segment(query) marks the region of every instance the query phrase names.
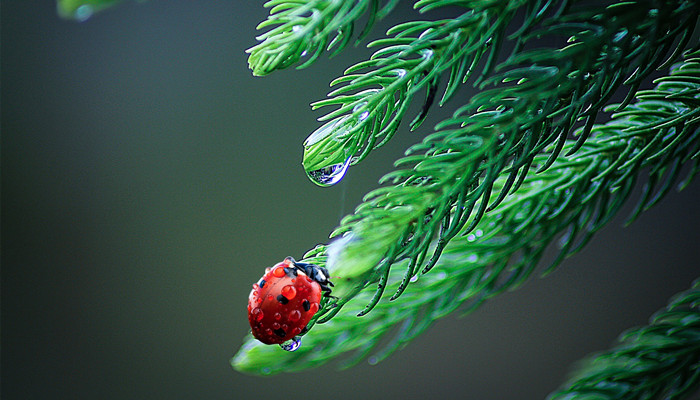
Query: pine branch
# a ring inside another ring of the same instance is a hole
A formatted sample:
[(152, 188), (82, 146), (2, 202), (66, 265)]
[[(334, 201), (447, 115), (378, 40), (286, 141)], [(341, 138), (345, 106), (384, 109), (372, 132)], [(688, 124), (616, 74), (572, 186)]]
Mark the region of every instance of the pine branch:
[[(373, 150), (388, 142), (397, 130), (415, 95), (423, 89), (428, 90), (420, 114), (410, 123), (410, 129), (414, 130), (423, 122), (436, 95), (441, 76), (444, 72), (449, 71), (448, 82), (440, 103), (441, 107), (475, 71), (482, 57), (490, 52), (491, 61), (483, 67), (482, 77), (494, 66), (492, 62), (498, 51), (498, 46), (492, 43), (499, 43), (515, 13), (527, 3), (525, 0), (500, 2), (493, 6), (482, 10), (471, 10), (453, 19), (434, 21), (413, 21), (397, 25), (387, 32), (391, 37), (371, 42), (368, 47), (383, 46), (369, 58), (347, 69), (343, 76), (333, 81), (330, 86), (340, 86), (329, 94), (330, 98), (312, 104), (313, 109), (337, 105), (337, 109), (319, 119), (328, 122), (312, 134), (306, 142), (303, 163), (305, 170), (314, 171), (344, 162), (352, 156), (352, 164), (359, 163)], [(440, 6), (442, 2), (424, 2), (420, 2), (422, 12)], [(542, 14), (546, 10), (539, 8), (529, 11), (533, 14)], [(536, 19), (528, 17), (524, 19), (530, 23)]]
[(258, 25), (256, 29), (271, 28), (256, 38), (262, 42), (247, 50), (249, 54), (249, 66), (254, 75), (262, 76), (298, 63), (305, 58), (296, 68), (303, 68), (314, 62), (324, 50), (335, 54), (345, 48), (352, 38), (355, 22), (365, 14), (369, 16), (368, 20), (357, 40), (358, 42), (368, 34), (375, 20), (383, 17), (393, 9), (398, 0), (388, 0), (383, 7), (379, 8), (379, 0), (269, 0), (264, 6), (270, 8), (270, 16)]
[[(416, 21), (398, 25), (387, 32), (394, 37), (371, 42), (372, 46), (383, 45), (369, 60), (356, 64), (331, 84), (342, 86), (329, 94), (330, 98), (313, 104), (314, 108), (338, 105), (337, 109), (322, 117), (322, 121), (330, 121), (312, 134), (305, 144), (304, 166), (308, 173), (341, 164), (351, 157), (353, 165), (388, 141), (395, 132), (413, 96), (427, 85), (427, 94), (422, 110), (410, 125), (413, 130), (424, 119), (435, 94), (441, 73), (449, 69), (449, 79), (441, 105), (471, 76), (488, 49), (488, 57), (475, 83), (479, 83), (492, 72), (507, 27), (516, 11), (526, 9), (523, 25), (507, 38), (515, 40), (515, 52), (499, 69), (507, 71), (482, 84), (499, 83), (497, 87), (476, 98), (461, 114), (466, 115), (475, 110), (508, 110), (536, 113), (535, 124), (543, 120), (554, 124), (537, 133), (542, 139), (535, 151), (558, 139), (560, 145), (578, 118), (587, 117), (590, 125), (609, 97), (621, 83), (629, 84), (632, 96), (642, 79), (663, 61), (662, 57), (670, 51), (677, 37), (681, 38), (676, 49), (682, 50), (689, 39), (697, 19), (697, 6), (691, 2), (667, 4), (660, 11), (653, 2), (644, 1), (611, 7), (595, 14), (588, 10), (564, 13), (566, 2), (556, 11), (554, 2), (513, 0), (492, 3), (476, 2), (480, 7), (449, 21)], [(560, 49), (522, 50), (527, 43), (546, 37), (558, 38), (569, 37), (572, 44)], [(440, 6), (445, 2), (417, 2), (423, 5), (422, 11)], [(520, 102), (510, 103), (511, 96), (519, 96)], [(526, 114), (520, 120), (532, 121), (532, 115)], [(464, 123), (458, 117), (451, 124)], [(674, 52), (669, 59), (674, 60), (678, 54)], [(547, 92), (541, 94), (539, 83)], [(473, 2), (457, 2), (467, 6)], [(540, 29), (532, 32), (539, 22)]]
[[(461, 307), (467, 312), (489, 298), (523, 283), (535, 270), (547, 246), (558, 240), (561, 246), (559, 255), (542, 273), (548, 273), (565, 258), (582, 248), (594, 234), (614, 217), (628, 198), (640, 177), (648, 175), (648, 181), (631, 219), (660, 200), (678, 180), (681, 166), (690, 165), (690, 172), (679, 188), (686, 186), (700, 169), (700, 52), (687, 55), (685, 63), (674, 67), (668, 76), (658, 79), (656, 89), (639, 92), (635, 103), (614, 114), (610, 123), (591, 126), (591, 136), (575, 155), (567, 152), (579, 144), (574, 140), (567, 141), (552, 163), (549, 158), (557, 149), (552, 146), (535, 157), (530, 169), (537, 170), (549, 162), (552, 166), (537, 174), (527, 174), (513, 195), (506, 197), (492, 212), (486, 213), (471, 233), (469, 228), (462, 228), (446, 246), (432, 273), (413, 276), (420, 264), (412, 260), (403, 260), (390, 270), (383, 261), (382, 278), (389, 290), (377, 303), (370, 288), (356, 292), (357, 284), (365, 278), (352, 269), (357, 260), (331, 261), (333, 247), (340, 246), (343, 257), (366, 257), (364, 252), (346, 253), (353, 241), (351, 235), (330, 247), (320, 246), (306, 254), (305, 261), (328, 266), (333, 276), (339, 276), (334, 293), (342, 298), (343, 308), (326, 304), (318, 322), (303, 339), (304, 343), (295, 353), (287, 353), (275, 347), (261, 345), (250, 337), (231, 363), (240, 371), (265, 374), (306, 369), (344, 355), (349, 357), (340, 366), (348, 366), (367, 357), (384, 336), (393, 335), (388, 345), (370, 357), (370, 362), (377, 362), (421, 333), (435, 321)], [(510, 185), (506, 174), (494, 181), (494, 191)], [(369, 304), (377, 304), (372, 312), (360, 318), (354, 316)], [(396, 299), (410, 281), (412, 288)], [(380, 248), (386, 244), (380, 241), (375, 245)]]
[[(602, 10), (573, 11), (543, 20), (541, 31), (530, 33), (530, 38), (548, 34), (569, 36), (572, 43), (561, 49), (539, 49), (517, 52), (499, 67), (502, 72), (485, 80), (482, 86), (496, 86), (475, 96), (451, 118), (438, 125), (438, 131), (409, 150), (409, 155), (395, 163), (400, 169), (383, 177), (382, 183), (389, 184), (367, 195), (354, 214), (345, 218), (331, 237), (352, 232), (354, 238), (344, 250), (343, 263), (353, 263), (342, 271), (364, 284), (377, 283), (377, 294), (362, 313), (370, 311), (384, 290), (391, 265), (405, 259), (410, 260), (406, 277), (430, 270), (437, 261), (448, 242), (461, 231), (468, 233), (488, 211), (493, 209), (521, 184), (530, 171), (541, 172), (552, 166), (563, 148), (571, 155), (579, 150), (589, 138), (595, 118), (615, 90), (625, 81), (631, 85), (630, 94), (636, 93), (638, 83), (655, 68), (665, 63), (664, 56), (676, 57), (678, 52), (670, 49), (684, 47), (697, 21), (700, 6), (694, 2), (659, 2), (638, 1), (615, 4)], [(586, 120), (573, 145), (565, 146), (570, 131), (578, 119)], [(536, 163), (537, 169), (532, 168), (535, 158), (546, 150), (548, 155), (547, 161)], [(622, 108), (633, 98), (629, 96), (617, 107)], [(505, 173), (504, 184), (495, 184)]]
[(693, 394), (700, 386), (700, 279), (690, 289), (674, 297), (666, 308), (653, 316), (649, 325), (627, 332), (620, 337), (618, 345), (609, 351), (589, 357), (565, 386), (548, 398), (552, 400), (561, 399), (601, 400), (608, 399), (683, 399)]

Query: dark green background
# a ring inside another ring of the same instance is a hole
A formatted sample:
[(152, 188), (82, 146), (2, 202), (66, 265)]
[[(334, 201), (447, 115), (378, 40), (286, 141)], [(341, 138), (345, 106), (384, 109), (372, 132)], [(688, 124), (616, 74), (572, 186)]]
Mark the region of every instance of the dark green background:
[[(297, 256), (326, 239), (342, 214), (350, 212), (407, 146), (421, 139), (440, 118), (434, 115), (417, 133), (402, 128), (393, 142), (350, 171), (341, 187), (319, 188), (307, 181), (300, 164), (304, 137), (319, 125), (307, 104), (325, 96), (329, 82), (351, 63), (369, 54), (363, 49), (351, 49), (333, 61), (325, 58), (308, 70), (279, 72), (265, 78), (251, 77), (244, 50), (254, 44), (255, 27), (268, 13), (258, 2), (163, 1), (118, 6), (81, 24), (58, 19), (53, 1), (2, 1), (2, 399), (143, 399), (392, 398), (538, 399), (555, 389), (574, 362), (592, 351), (606, 349), (623, 330), (643, 323), (675, 293), (688, 287), (698, 275), (700, 186), (696, 180), (685, 193), (674, 193), (625, 230), (619, 217), (586, 248), (547, 279), (533, 279), (520, 290), (499, 296), (465, 319), (446, 318), (400, 352), (375, 367), (365, 363), (341, 373), (330, 367), (265, 378), (240, 375), (227, 364), (248, 330), (245, 308), (250, 285), (268, 267), (288, 255)], [(400, 15), (381, 24), (382, 30), (401, 19)]]

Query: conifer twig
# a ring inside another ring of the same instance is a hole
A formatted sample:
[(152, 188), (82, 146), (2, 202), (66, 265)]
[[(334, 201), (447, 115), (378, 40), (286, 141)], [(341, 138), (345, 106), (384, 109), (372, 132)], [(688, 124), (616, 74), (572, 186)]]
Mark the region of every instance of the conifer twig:
[[(530, 33), (533, 37), (547, 34), (571, 36), (571, 44), (559, 49), (533, 49), (515, 53), (498, 68), (502, 71), (486, 79), (482, 86), (496, 85), (494, 89), (485, 90), (475, 96), (451, 118), (437, 125), (438, 130), (410, 149), (407, 156), (395, 163), (398, 169), (382, 178), (384, 186), (368, 194), (353, 214), (346, 217), (331, 237), (352, 232), (354, 240), (348, 244), (343, 264), (353, 264), (343, 271), (363, 284), (376, 284), (376, 294), (362, 313), (369, 312), (382, 295), (392, 264), (408, 259), (407, 279), (420, 271), (427, 272), (435, 265), (446, 245), (459, 232), (466, 233), (475, 228), (480, 219), (519, 187), (529, 172), (543, 172), (552, 165), (567, 142), (567, 137), (578, 119), (586, 119), (574, 145), (565, 146), (568, 154), (577, 152), (588, 139), (597, 114), (602, 111), (612, 93), (625, 81), (631, 85), (630, 94), (636, 93), (638, 82), (652, 70), (663, 63), (673, 47), (674, 39), (686, 37), (694, 28), (700, 7), (697, 3), (685, 1), (654, 3), (661, 9), (651, 9), (651, 2), (640, 0), (612, 5), (602, 10), (573, 11), (542, 20), (543, 30)], [(547, 161), (537, 163), (538, 169), (531, 168), (535, 158), (546, 150), (548, 155)], [(505, 182), (498, 187), (495, 181), (504, 175)], [(628, 97), (619, 107), (624, 107), (632, 97)], [(334, 306), (343, 306), (344, 299)]]
[[(459, 308), (469, 311), (486, 299), (523, 283), (535, 270), (547, 245), (557, 240), (561, 243), (559, 256), (541, 271), (547, 274), (566, 257), (583, 247), (594, 234), (614, 217), (630, 195), (638, 178), (648, 174), (648, 181), (632, 218), (658, 201), (679, 179), (679, 165), (690, 165), (688, 176), (678, 187), (683, 188), (700, 169), (700, 114), (697, 106), (700, 101), (700, 51), (687, 55), (684, 63), (673, 68), (670, 75), (659, 79), (655, 89), (637, 93), (638, 101), (615, 114), (609, 123), (591, 126), (591, 136), (575, 155), (560, 151), (549, 169), (537, 174), (528, 174), (513, 195), (506, 197), (494, 210), (483, 217), (473, 231), (463, 229), (446, 245), (433, 271), (416, 279), (396, 268), (390, 270), (385, 281), (388, 289), (371, 313), (358, 318), (354, 315), (365, 308), (375, 294), (369, 289), (341, 294), (348, 301), (343, 309), (327, 307), (318, 324), (304, 338), (304, 345), (294, 353), (286, 353), (276, 348), (258, 344), (251, 337), (231, 362), (238, 370), (254, 373), (273, 373), (298, 370), (316, 366), (343, 355), (350, 356), (341, 365), (346, 366), (368, 357), (383, 336), (394, 334), (389, 344), (369, 358), (371, 362), (377, 362), (421, 333), (437, 319), (445, 316)], [(332, 275), (344, 276), (343, 266), (326, 264), (329, 248), (320, 246), (306, 254), (305, 261), (328, 266)], [(549, 162), (550, 150), (536, 156), (531, 167), (534, 171)], [(341, 292), (356, 283), (352, 277), (339, 280), (336, 285)], [(499, 190), (508, 184), (508, 178), (503, 176), (494, 182), (494, 189)], [(416, 269), (410, 260), (404, 260), (398, 266), (406, 271)], [(400, 298), (393, 295), (405, 289), (406, 280), (415, 280)], [(568, 150), (579, 145), (574, 140), (565, 142), (563, 149)]]
[(249, 57), (249, 66), (254, 75), (261, 76), (296, 64), (305, 59), (297, 68), (302, 68), (311, 64), (325, 51), (331, 51), (335, 54), (345, 48), (353, 37), (354, 23), (367, 12), (369, 18), (357, 41), (361, 40), (370, 30), (375, 19), (381, 18), (390, 12), (396, 4), (398, 0), (390, 0), (381, 8), (378, 0), (268, 0), (264, 6), (270, 8), (270, 16), (258, 25), (257, 29), (270, 28), (256, 39), (262, 42), (247, 50)]
[(576, 399), (581, 400), (608, 400), (627, 399), (631, 400), (652, 399), (683, 399), (697, 391), (700, 386), (700, 280), (697, 280), (690, 289), (675, 296), (667, 307), (654, 315), (649, 325), (626, 332), (619, 338), (619, 344), (609, 351), (591, 356), (582, 364), (568, 382), (558, 391), (549, 396), (550, 400)]

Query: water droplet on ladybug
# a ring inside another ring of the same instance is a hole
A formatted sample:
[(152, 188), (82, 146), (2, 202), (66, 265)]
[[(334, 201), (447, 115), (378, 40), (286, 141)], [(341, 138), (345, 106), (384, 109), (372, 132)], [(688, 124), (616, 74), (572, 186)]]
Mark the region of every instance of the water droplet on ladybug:
[(313, 302), (310, 307), (310, 311), (313, 315), (314, 314), (319, 310), (319, 304), (314, 302), (314, 304)]
[(285, 285), (281, 290), (281, 294), (289, 300), (291, 300), (296, 296), (296, 292), (297, 292), (294, 286), (290, 285)]
[(281, 325), (277, 322), (275, 322), (272, 324), (272, 328), (275, 330), (280, 329)]
[(274, 269), (272, 273), (274, 277), (284, 277), (286, 274), (284, 267), (280, 266)]
[(288, 318), (289, 321), (294, 322), (298, 321), (301, 317), (301, 312), (298, 310), (294, 310), (289, 313)]
[(264, 314), (262, 310), (260, 308), (256, 308), (252, 310), (252, 314), (254, 318), (257, 322), (259, 322), (264, 318)]
[(348, 157), (344, 162), (330, 165), (313, 171), (306, 171), (307, 175), (311, 181), (320, 186), (327, 187), (334, 185), (341, 181), (345, 175), (350, 164), (351, 157)]
[(269, 293), (266, 297), (266, 298), (268, 301), (272, 301), (274, 297), (270, 294)]
[(280, 346), (283, 350), (292, 352), (293, 351), (297, 350), (301, 345), (301, 337), (297, 336), (295, 336), (295, 337), (288, 341), (281, 344), (280, 345)]
[(277, 311), (274, 315), (274, 319), (276, 320), (280, 320), (281, 318), (281, 314), (278, 312)]

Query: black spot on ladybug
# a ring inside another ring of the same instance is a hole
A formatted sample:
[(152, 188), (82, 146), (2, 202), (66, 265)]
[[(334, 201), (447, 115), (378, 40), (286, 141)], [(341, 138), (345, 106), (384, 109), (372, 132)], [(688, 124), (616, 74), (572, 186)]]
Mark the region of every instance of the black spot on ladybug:
[(261, 279), (259, 285), (260, 288), (263, 288), (266, 283), (267, 282), (263, 279)]
[(281, 295), (278, 295), (276, 299), (282, 304), (287, 304), (289, 301), (286, 297), (280, 294)]
[(285, 337), (286, 336), (286, 332), (282, 329), (276, 329), (273, 331), (277, 336), (281, 337)]
[(303, 307), (305, 311), (309, 311), (310, 307), (310, 302), (306, 299), (305, 299), (302, 304)]
[(303, 327), (300, 333), (300, 335), (303, 335), (307, 333), (308, 331), (308, 325), (306, 326), (304, 326), (304, 329)]

